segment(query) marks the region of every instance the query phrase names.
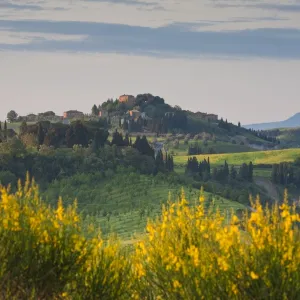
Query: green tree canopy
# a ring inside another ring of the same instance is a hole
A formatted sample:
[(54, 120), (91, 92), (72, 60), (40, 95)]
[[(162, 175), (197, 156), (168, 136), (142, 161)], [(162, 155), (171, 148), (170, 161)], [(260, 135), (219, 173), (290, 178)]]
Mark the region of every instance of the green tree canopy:
[(7, 119), (11, 124), (11, 122), (15, 122), (17, 120), (18, 116), (18, 114), (13, 110), (12, 110), (8, 112), (7, 115)]

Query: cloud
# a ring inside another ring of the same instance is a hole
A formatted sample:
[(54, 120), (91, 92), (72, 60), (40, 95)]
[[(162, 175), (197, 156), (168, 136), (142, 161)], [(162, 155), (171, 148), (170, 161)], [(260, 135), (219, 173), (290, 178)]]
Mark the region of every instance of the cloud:
[(266, 10), (272, 10), (284, 12), (289, 12), (296, 13), (300, 12), (300, 4), (295, 3), (287, 4), (283, 4), (263, 3), (259, 3), (259, 1), (256, 1), (256, 3), (250, 3), (252, 4), (246, 3), (230, 3), (218, 2), (212, 5), (215, 7), (224, 8), (254, 8)]
[(33, 43), (37, 43), (50, 41), (54, 42), (63, 41), (78, 41), (78, 42), (83, 40), (87, 37), (86, 36), (80, 35), (73, 35), (59, 34), (47, 33), (25, 32), (12, 32), (7, 29), (5, 30), (0, 30), (0, 38), (2, 42), (8, 45), (24, 45)]
[(154, 9), (156, 8), (160, 9), (163, 8), (160, 4), (159, 2), (148, 2), (133, 0), (84, 0), (87, 2), (95, 2), (102, 3), (117, 4), (121, 4), (131, 6), (145, 7), (154, 8)]
[(261, 4), (254, 5), (252, 6), (256, 6), (255, 7), (267, 10), (273, 10), (285, 12), (296, 12), (296, 13), (300, 12), (300, 4), (277, 4), (263, 3), (259, 3)]
[(32, 21), (10, 21), (0, 20), (0, 26), (12, 32), (32, 32), (38, 34), (52, 34), (86, 36), (87, 37), (79, 41), (67, 40), (56, 41), (42, 40), (35, 40), (25, 45), (18, 45), (0, 44), (0, 48), (13, 50), (87, 52), (96, 53), (117, 53), (163, 57), (197, 57), (202, 56), (221, 57), (251, 57), (293, 59), (300, 59), (300, 30), (296, 29), (265, 28), (249, 30), (229, 31), (194, 31), (195, 27), (207, 26), (207, 23), (174, 23), (170, 25), (156, 28), (103, 23)]
[(87, 2), (98, 2), (116, 4), (132, 5), (149, 6), (157, 5), (159, 3), (157, 2), (145, 2), (134, 0), (84, 0)]
[(9, 2), (5, 3), (0, 3), (0, 8), (4, 8), (18, 10), (28, 10), (39, 11), (43, 10), (43, 7), (38, 5), (24, 4), (8, 3)]

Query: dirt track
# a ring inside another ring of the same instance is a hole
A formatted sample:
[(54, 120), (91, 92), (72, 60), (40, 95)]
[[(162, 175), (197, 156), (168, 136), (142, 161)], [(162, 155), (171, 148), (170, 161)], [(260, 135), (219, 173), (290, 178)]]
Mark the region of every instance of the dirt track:
[(273, 200), (281, 201), (280, 200), (280, 196), (277, 190), (275, 185), (269, 180), (265, 178), (261, 177), (257, 177), (254, 179), (256, 184), (264, 188), (266, 191), (269, 197)]

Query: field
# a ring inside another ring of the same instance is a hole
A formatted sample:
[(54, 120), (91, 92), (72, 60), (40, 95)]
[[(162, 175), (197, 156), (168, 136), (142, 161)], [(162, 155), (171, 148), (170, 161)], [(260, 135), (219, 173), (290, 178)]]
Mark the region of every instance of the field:
[[(206, 145), (205, 145), (203, 141), (200, 140), (195, 142), (198, 143), (204, 153), (209, 153), (209, 149), (211, 148), (217, 153), (230, 153), (237, 152), (235, 153), (242, 152), (251, 152), (256, 151), (251, 148), (245, 145), (234, 144), (229, 142), (223, 142), (219, 141), (215, 142), (211, 141), (208, 141)], [(178, 149), (173, 146), (172, 147), (172, 142), (169, 143), (168, 150), (172, 152), (172, 154), (176, 155), (177, 156), (182, 156), (187, 155), (188, 151), (189, 145), (194, 145), (195, 141), (191, 140), (190, 140), (188, 145), (185, 145), (182, 140), (179, 143)]]
[[(201, 160), (209, 158), (212, 165), (220, 165), (224, 164), (225, 159), (229, 165), (240, 165), (243, 163), (249, 163), (251, 160), (253, 164), (271, 164), (283, 162), (293, 162), (296, 158), (300, 157), (300, 149), (296, 149), (274, 150), (266, 151), (262, 151), (239, 153), (216, 154), (208, 155), (197, 155), (198, 160)], [(187, 163), (188, 156), (177, 156), (173, 158), (176, 165), (182, 165)]]
[(254, 177), (260, 177), (269, 178), (270, 180), (271, 176), (272, 170), (271, 168), (254, 168), (254, 172), (253, 173)]
[[(135, 233), (143, 233), (148, 218), (155, 218), (160, 214), (162, 205), (167, 203), (169, 191), (171, 201), (177, 201), (181, 191), (182, 185), (172, 184), (162, 178), (132, 174), (116, 175), (112, 178), (101, 182), (89, 184), (92, 179), (75, 176), (75, 177), (51, 184), (47, 189), (43, 196), (47, 198), (47, 202), (54, 204), (58, 194), (62, 196), (65, 203), (71, 203), (76, 197), (78, 200), (78, 208), (87, 218), (87, 222), (96, 224), (101, 227), (102, 232), (106, 235), (113, 232), (118, 234), (124, 240), (130, 240)], [(238, 209), (242, 209), (245, 207), (237, 202), (227, 200), (218, 196), (213, 197), (212, 194), (206, 193), (206, 198), (209, 203), (214, 197), (215, 205), (222, 210)], [(192, 204), (197, 203), (199, 198), (199, 191), (191, 188), (185, 188), (186, 199)]]

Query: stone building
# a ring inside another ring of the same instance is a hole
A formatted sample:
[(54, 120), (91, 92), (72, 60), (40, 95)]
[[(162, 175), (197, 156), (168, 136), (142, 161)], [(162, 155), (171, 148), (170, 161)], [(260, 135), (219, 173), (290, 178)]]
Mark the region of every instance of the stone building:
[(121, 103), (125, 103), (129, 105), (134, 105), (135, 101), (135, 97), (131, 95), (124, 95), (126, 94), (122, 95), (119, 98), (119, 102)]
[(65, 112), (64, 113), (63, 115), (64, 119), (83, 119), (84, 117), (84, 113), (76, 110), (70, 110)]

